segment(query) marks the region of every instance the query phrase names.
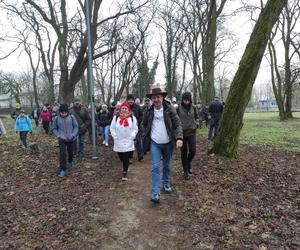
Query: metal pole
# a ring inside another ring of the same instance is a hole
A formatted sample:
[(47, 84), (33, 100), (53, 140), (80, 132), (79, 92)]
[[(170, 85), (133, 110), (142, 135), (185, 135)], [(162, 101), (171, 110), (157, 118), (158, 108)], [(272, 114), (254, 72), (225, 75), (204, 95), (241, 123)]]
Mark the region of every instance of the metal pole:
[(87, 51), (88, 63), (87, 67), (88, 77), (88, 82), (90, 94), (90, 103), (91, 111), (92, 131), (92, 159), (96, 160), (97, 159), (98, 159), (97, 155), (96, 144), (96, 137), (95, 118), (94, 97), (94, 84), (93, 80), (92, 59), (92, 53), (91, 32), (90, 11), (90, 9), (89, 4), (90, 0), (86, 0), (86, 16), (87, 36), (88, 49)]

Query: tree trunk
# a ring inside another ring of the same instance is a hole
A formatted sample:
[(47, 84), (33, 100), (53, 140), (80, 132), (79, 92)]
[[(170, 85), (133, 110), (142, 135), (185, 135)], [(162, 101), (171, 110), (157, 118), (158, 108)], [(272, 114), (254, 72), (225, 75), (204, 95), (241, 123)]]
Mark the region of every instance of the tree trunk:
[[(282, 83), (281, 78), (277, 65), (277, 60), (276, 51), (271, 39), (270, 40), (268, 46), (270, 56), (271, 70), (271, 80), (274, 94), (277, 104), (278, 107), (280, 120), (282, 121), (287, 119), (287, 117), (286, 113), (284, 109), (284, 100), (282, 94), (281, 87)], [(274, 71), (275, 71), (277, 76), (277, 80), (276, 82)], [(277, 81), (277, 85), (276, 87), (276, 83)]]
[(213, 152), (225, 156), (232, 157), (236, 156), (239, 143), (239, 137), (243, 124), (243, 116), (247, 105), (250, 99), (252, 90), (260, 65), (273, 26), (277, 20), (282, 9), (287, 2), (287, 0), (268, 0), (267, 4), (260, 14), (252, 32), (251, 36), (239, 65), (238, 70), (233, 80), (226, 102), (226, 104), (219, 130), (213, 147), (210, 152)]

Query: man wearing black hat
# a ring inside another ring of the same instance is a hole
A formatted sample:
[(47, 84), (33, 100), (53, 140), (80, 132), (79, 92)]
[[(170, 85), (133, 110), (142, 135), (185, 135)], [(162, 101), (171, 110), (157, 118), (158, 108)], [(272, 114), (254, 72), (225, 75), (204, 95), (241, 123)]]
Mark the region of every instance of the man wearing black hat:
[[(165, 100), (167, 93), (162, 91), (159, 87), (152, 89), (152, 93), (146, 96), (151, 99), (153, 104), (151, 106), (145, 113), (143, 119), (142, 124), (144, 135), (144, 148), (146, 152), (150, 151), (152, 163), (152, 188), (151, 201), (157, 204), (160, 200), (160, 184), (162, 180), (163, 187), (163, 191), (169, 194), (172, 190), (170, 186), (171, 162), (173, 149), (173, 145), (176, 144), (176, 148), (181, 148), (183, 143), (182, 125), (180, 120), (174, 107), (172, 107), (170, 103)], [(160, 167), (161, 157), (163, 160), (163, 175), (161, 180)]]
[[(144, 160), (143, 159), (144, 154), (141, 128), (141, 124), (143, 116), (143, 113), (141, 107), (135, 103), (135, 99), (134, 95), (130, 94), (127, 97), (127, 102), (129, 103), (131, 111), (137, 120), (138, 126), (138, 132), (136, 136), (136, 142), (135, 146), (137, 151), (138, 159), (140, 161)], [(131, 156), (130, 158), (134, 157), (133, 156), (133, 152)]]
[(184, 177), (187, 181), (192, 173), (191, 162), (195, 155), (196, 151), (196, 130), (198, 126), (198, 115), (197, 108), (193, 105), (192, 100), (192, 96), (190, 92), (185, 92), (182, 96), (181, 104), (178, 108), (177, 112), (182, 123), (183, 131), (183, 145), (181, 149), (181, 159), (183, 167), (184, 173)]
[(67, 155), (66, 154), (66, 149), (68, 154), (68, 168), (70, 169), (74, 168), (73, 155), (73, 149), (78, 132), (78, 125), (76, 120), (74, 116), (69, 114), (69, 110), (67, 104), (61, 104), (59, 110), (59, 115), (54, 118), (53, 125), (53, 131), (54, 135), (58, 138), (59, 148), (59, 160), (60, 164), (58, 174), (59, 177), (64, 177), (67, 168), (66, 159)]

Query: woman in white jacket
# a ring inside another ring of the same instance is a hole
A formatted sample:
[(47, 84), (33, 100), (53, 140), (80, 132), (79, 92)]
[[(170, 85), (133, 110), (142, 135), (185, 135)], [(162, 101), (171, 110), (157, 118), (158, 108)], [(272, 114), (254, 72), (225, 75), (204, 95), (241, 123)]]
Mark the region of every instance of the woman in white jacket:
[(110, 131), (114, 141), (114, 145), (113, 150), (118, 153), (120, 159), (123, 164), (123, 171), (122, 180), (125, 181), (127, 180), (127, 173), (129, 165), (129, 160), (130, 156), (134, 150), (134, 139), (138, 131), (137, 121), (135, 117), (131, 114), (129, 103), (125, 102), (121, 104), (120, 115), (113, 117), (110, 127)]

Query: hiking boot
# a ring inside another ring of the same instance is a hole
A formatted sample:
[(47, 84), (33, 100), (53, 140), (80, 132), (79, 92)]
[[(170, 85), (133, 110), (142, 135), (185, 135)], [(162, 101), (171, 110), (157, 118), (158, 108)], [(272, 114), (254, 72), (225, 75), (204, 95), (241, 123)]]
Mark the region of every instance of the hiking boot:
[(65, 171), (63, 170), (61, 170), (58, 175), (60, 177), (64, 177), (65, 175)]
[(151, 201), (154, 203), (159, 203), (160, 199), (160, 195), (155, 193), (152, 193), (151, 197)]
[(123, 172), (122, 177), (122, 181), (127, 181), (128, 180), (127, 173), (128, 172)]
[(171, 193), (172, 191), (172, 190), (169, 184), (164, 184), (163, 187), (163, 191), (166, 193)]

